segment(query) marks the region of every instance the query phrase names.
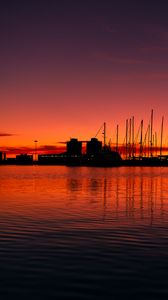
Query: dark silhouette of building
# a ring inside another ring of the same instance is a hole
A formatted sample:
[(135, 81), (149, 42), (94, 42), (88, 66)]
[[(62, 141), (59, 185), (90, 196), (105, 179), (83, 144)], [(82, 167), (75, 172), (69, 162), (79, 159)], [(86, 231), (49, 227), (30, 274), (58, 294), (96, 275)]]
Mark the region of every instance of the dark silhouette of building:
[(62, 153), (58, 154), (44, 154), (38, 155), (38, 163), (40, 164), (53, 165), (51, 164), (56, 165), (66, 165), (67, 163), (67, 157), (66, 153)]
[(100, 153), (102, 150), (102, 143), (100, 140), (99, 142), (97, 138), (91, 138), (91, 140), (87, 142), (86, 149), (86, 154), (90, 156)]
[(16, 155), (16, 163), (21, 164), (31, 164), (33, 161), (33, 155), (21, 154), (20, 155)]
[(82, 154), (82, 142), (75, 138), (72, 138), (71, 140), (67, 142), (67, 155), (70, 156), (81, 156)]
[(9, 157), (6, 159), (6, 163), (7, 165), (10, 164), (8, 165), (15, 164), (16, 164), (16, 157)]
[(0, 162), (2, 162), (3, 154), (4, 153), (0, 152)]

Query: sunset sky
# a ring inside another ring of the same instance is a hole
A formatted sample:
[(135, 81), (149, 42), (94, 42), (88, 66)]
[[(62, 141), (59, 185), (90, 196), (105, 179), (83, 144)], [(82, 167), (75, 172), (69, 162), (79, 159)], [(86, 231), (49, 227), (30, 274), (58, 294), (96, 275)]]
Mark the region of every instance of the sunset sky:
[[(103, 122), (107, 122), (107, 139), (115, 140), (116, 125), (119, 124), (120, 141), (122, 144), (125, 133), (125, 120), (135, 115), (136, 131), (142, 118), (146, 127), (149, 121), (151, 109), (154, 109), (154, 125), (159, 134), (161, 119), (164, 114), (165, 119), (164, 128), (164, 142), (168, 141), (168, 4), (164, 1), (119, 1), (69, 0), (13, 1), (7, 0), (0, 3), (0, 128), (0, 149), (13, 149), (23, 147), (34, 147), (34, 139), (38, 140), (38, 146), (45, 149), (50, 149), (54, 146), (60, 147), (59, 142), (69, 140), (70, 137), (76, 137), (83, 141), (94, 137)], [(102, 133), (97, 138), (102, 139)]]

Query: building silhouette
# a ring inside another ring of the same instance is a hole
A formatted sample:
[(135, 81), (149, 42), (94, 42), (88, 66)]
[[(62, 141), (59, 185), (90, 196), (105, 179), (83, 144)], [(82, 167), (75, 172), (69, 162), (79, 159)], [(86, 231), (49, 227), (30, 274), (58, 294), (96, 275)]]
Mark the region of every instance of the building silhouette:
[(75, 138), (72, 138), (71, 140), (66, 143), (67, 149), (67, 155), (70, 156), (81, 156), (82, 154), (82, 142)]
[(33, 160), (33, 155), (23, 154), (19, 154), (21, 155), (16, 155), (16, 163), (21, 164), (32, 164)]
[(102, 143), (100, 140), (99, 142), (97, 138), (91, 138), (91, 140), (87, 142), (86, 149), (86, 154), (90, 156), (100, 153), (102, 150)]

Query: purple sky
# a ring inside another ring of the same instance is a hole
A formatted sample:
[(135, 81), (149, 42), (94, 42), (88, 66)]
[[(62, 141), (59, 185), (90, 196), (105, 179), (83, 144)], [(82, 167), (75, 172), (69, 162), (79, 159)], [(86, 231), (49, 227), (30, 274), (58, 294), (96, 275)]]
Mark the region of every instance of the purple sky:
[(125, 119), (134, 115), (138, 126), (142, 117), (148, 124), (151, 109), (154, 108), (154, 119), (156, 130), (159, 130), (162, 115), (165, 115), (165, 131), (167, 127), (166, 119), (168, 110), (168, 21), (167, 15), (168, 5), (165, 1), (63, 1), (11, 1), (7, 0), (0, 4), (0, 94), (1, 104), (0, 115), (1, 125), (0, 129), (1, 137), (1, 146), (30, 145), (34, 139), (38, 139), (42, 145), (54, 145), (61, 140), (66, 140), (73, 136), (82, 139), (88, 139), (93, 136), (105, 120), (108, 126), (108, 138), (113, 138), (116, 124), (120, 124), (120, 139), (123, 140)]

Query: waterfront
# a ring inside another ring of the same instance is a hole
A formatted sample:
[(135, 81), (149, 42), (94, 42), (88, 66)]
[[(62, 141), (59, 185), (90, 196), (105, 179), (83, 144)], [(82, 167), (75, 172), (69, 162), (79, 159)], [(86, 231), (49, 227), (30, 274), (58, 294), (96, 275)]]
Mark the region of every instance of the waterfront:
[(1, 267), (0, 276), (0, 294), (3, 299), (18, 297), (25, 297), (39, 299), (50, 297), (58, 299), (122, 299), (127, 297), (137, 299), (168, 299), (168, 293), (168, 193), (168, 168), (140, 167), (96, 168), (55, 166), (0, 166), (0, 263)]

